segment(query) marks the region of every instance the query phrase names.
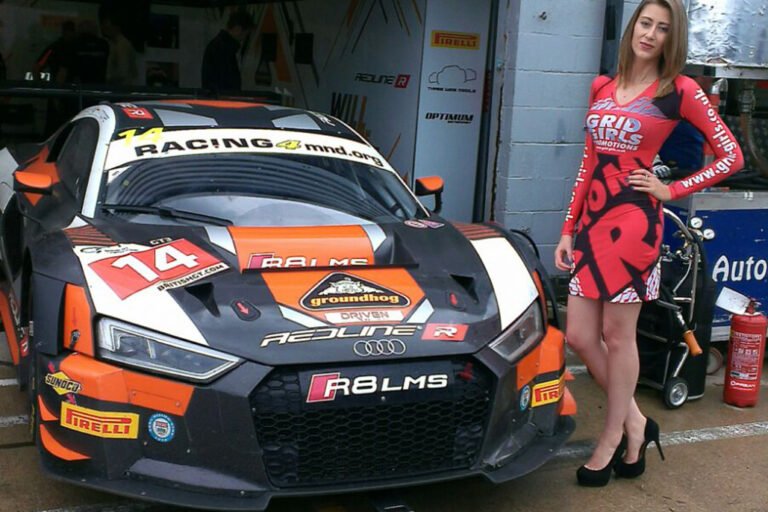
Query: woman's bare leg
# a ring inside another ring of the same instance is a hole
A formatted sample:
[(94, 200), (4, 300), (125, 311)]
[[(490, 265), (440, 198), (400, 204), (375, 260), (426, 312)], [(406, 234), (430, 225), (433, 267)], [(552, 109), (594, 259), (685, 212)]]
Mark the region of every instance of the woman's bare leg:
[[(601, 341), (603, 328), (603, 302), (579, 297), (569, 296), (568, 301), (567, 315), (569, 320), (567, 324), (567, 337), (568, 343), (586, 365), (595, 380), (605, 392), (609, 378), (608, 367), (608, 350), (606, 344)], [(630, 403), (628, 414), (624, 422), (624, 430), (628, 433), (629, 441), (628, 453), (634, 454), (634, 458), (626, 457), (627, 463), (636, 460), (643, 437), (645, 419), (636, 403), (633, 397)]]

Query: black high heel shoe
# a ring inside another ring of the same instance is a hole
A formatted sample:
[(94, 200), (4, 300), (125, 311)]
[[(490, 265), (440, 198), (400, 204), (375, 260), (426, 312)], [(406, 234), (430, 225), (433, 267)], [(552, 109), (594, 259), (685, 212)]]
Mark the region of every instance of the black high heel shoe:
[(644, 440), (639, 452), (639, 457), (637, 461), (633, 463), (627, 463), (621, 460), (614, 466), (614, 470), (617, 476), (623, 478), (635, 478), (643, 474), (645, 470), (645, 456), (648, 445), (654, 441), (663, 462), (665, 459), (659, 440), (660, 434), (659, 425), (648, 416), (644, 432)]
[(579, 485), (589, 487), (601, 487), (607, 485), (610, 479), (612, 471), (615, 467), (621, 461), (627, 446), (627, 439), (625, 435), (622, 435), (622, 438), (610, 460), (606, 466), (599, 470), (592, 470), (583, 465), (577, 469), (577, 480)]

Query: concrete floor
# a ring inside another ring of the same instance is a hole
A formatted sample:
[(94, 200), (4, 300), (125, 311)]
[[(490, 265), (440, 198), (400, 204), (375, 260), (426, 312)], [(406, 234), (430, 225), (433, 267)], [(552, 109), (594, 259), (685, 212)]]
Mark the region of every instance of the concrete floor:
[[(416, 512), (504, 512), (543, 511), (700, 512), (768, 512), (768, 387), (764, 383), (762, 400), (755, 408), (739, 409), (722, 403), (722, 372), (710, 378), (704, 397), (673, 411), (665, 409), (658, 392), (648, 389), (638, 389), (637, 397), (642, 409), (660, 423), (664, 437), (662, 442), (667, 460), (663, 463), (655, 450), (649, 450), (647, 473), (637, 480), (614, 480), (604, 489), (579, 488), (575, 482), (575, 469), (588, 458), (590, 444), (600, 430), (603, 414), (601, 393), (587, 374), (581, 373), (569, 385), (578, 402), (577, 429), (565, 449), (552, 461), (532, 474), (507, 484), (495, 486), (479, 478), (405, 489), (396, 493)], [(0, 366), (0, 511), (96, 512), (179, 511), (169, 507), (143, 504), (53, 481), (42, 473), (35, 448), (30, 446), (24, 399), (12, 382), (16, 371), (8, 365)], [(274, 501), (268, 512), (355, 512), (372, 511), (368, 495), (358, 494), (312, 499), (286, 499)]]

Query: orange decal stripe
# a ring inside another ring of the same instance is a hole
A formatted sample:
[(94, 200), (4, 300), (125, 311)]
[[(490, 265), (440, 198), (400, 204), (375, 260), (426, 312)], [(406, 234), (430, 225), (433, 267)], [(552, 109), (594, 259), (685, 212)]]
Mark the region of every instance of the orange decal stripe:
[(548, 373), (561, 371), (565, 364), (564, 353), (564, 337), (561, 331), (551, 327), (547, 329), (547, 333), (541, 345), (542, 350), (540, 360), (539, 373)]
[(7, 338), (7, 342), (11, 356), (14, 365), (18, 365), (20, 357), (19, 342), (16, 331), (16, 325), (14, 324), (12, 312), (11, 312), (9, 300), (5, 292), (0, 292), (0, 317)]
[(78, 354), (74, 354), (62, 360), (60, 367), (71, 379), (81, 383), (82, 388), (79, 394), (100, 400), (121, 403), (127, 403), (175, 415), (181, 416), (185, 414), (194, 391), (193, 386), (169, 380), (133, 372)]
[(541, 350), (541, 345), (539, 345), (522, 359), (517, 365), (517, 389), (519, 390), (532, 381), (539, 372), (539, 362)]
[[(84, 288), (71, 284), (67, 284), (65, 290), (65, 306), (63, 336), (62, 339), (65, 346), (87, 355), (94, 356), (94, 340), (92, 328), (92, 317), (90, 305)], [(73, 333), (77, 331), (77, 340), (71, 348), (69, 343), (73, 338)]]
[[(369, 239), (364, 229), (360, 226), (349, 226), (327, 227), (298, 227), (294, 228), (270, 227), (259, 228), (247, 227), (230, 227), (229, 231), (234, 241), (241, 271), (248, 268), (253, 268), (254, 255), (269, 256), (280, 259), (300, 257), (307, 261), (316, 260), (316, 266), (328, 266), (332, 259), (366, 259), (369, 265), (373, 263), (373, 250)], [(305, 266), (293, 264), (296, 267)]]
[(564, 338), (561, 331), (553, 327), (548, 327), (544, 338), (540, 344), (520, 361), (517, 365), (517, 389), (519, 390), (534, 379), (537, 375), (547, 373), (558, 372), (564, 367)]
[(45, 404), (41, 396), (39, 394), (37, 398), (38, 404), (38, 409), (40, 414), (40, 418), (44, 421), (53, 421), (58, 420), (58, 416), (55, 415)]
[(84, 460), (90, 459), (90, 457), (84, 454), (71, 449), (64, 446), (53, 437), (45, 425), (40, 425), (39, 427), (40, 439), (44, 448), (53, 455), (61, 459), (69, 461)]
[(173, 104), (183, 104), (205, 106), (220, 108), (229, 108), (233, 109), (244, 108), (250, 108), (264, 106), (264, 103), (255, 103), (235, 101), (215, 100), (198, 100), (192, 99), (186, 100), (180, 99), (182, 100), (163, 100), (162, 103)]

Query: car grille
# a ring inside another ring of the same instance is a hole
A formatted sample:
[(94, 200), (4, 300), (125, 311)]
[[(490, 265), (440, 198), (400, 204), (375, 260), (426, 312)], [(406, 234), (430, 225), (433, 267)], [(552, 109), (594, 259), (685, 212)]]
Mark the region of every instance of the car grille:
[[(377, 400), (370, 403), (306, 411), (297, 370), (281, 369), (272, 372), (256, 389), (250, 398), (258, 441), (263, 451), (263, 461), (270, 480), (276, 487), (289, 487), (370, 481), (466, 468), (472, 466), (477, 459), (482, 443), (492, 401), (492, 394), (495, 380), (492, 374), (478, 363), (465, 360), (452, 360), (453, 381), (436, 400), (411, 399), (403, 392), (398, 404)], [(373, 367), (373, 373), (386, 374), (386, 365)]]

